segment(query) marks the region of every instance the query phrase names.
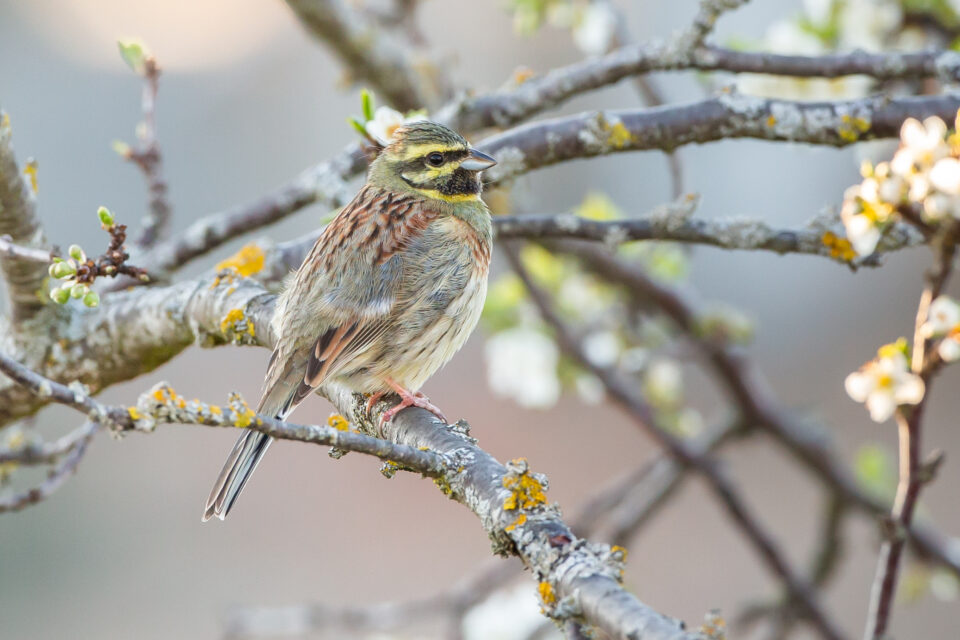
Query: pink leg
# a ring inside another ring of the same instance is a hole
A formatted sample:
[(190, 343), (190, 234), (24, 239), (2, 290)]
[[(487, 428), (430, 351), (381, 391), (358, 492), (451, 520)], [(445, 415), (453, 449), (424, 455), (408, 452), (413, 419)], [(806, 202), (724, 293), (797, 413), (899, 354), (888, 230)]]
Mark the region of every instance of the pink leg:
[(368, 417), (374, 405), (378, 400), (384, 396), (386, 392), (381, 391), (381, 392), (372, 393), (367, 402), (366, 407), (366, 412)]
[(447, 419), (443, 414), (441, 410), (431, 403), (425, 395), (419, 392), (410, 392), (388, 377), (383, 380), (401, 397), (401, 402), (384, 413), (381, 417), (380, 422), (381, 426), (385, 423), (391, 421), (396, 414), (403, 409), (412, 406), (420, 407), (431, 412), (445, 423), (449, 423)]

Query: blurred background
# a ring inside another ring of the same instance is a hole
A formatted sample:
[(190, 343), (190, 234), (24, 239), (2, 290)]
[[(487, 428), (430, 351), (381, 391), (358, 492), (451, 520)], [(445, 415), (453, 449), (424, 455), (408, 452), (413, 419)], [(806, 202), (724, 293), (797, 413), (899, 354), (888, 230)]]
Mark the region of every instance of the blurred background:
[[(373, 460), (353, 454), (335, 462), (320, 447), (275, 443), (228, 522), (200, 523), (204, 498), (236, 436), (233, 432), (173, 425), (152, 434), (97, 438), (76, 476), (50, 500), (0, 521), (0, 636), (7, 638), (217, 638), (230, 605), (353, 604), (436, 594), (490, 558), (489, 542), (470, 512), (447, 501), (431, 483), (405, 473), (386, 481)], [(131, 225), (141, 217), (147, 198), (140, 174), (110, 149), (113, 139), (131, 140), (140, 117), (140, 82), (117, 55), (117, 37), (137, 36), (149, 44), (163, 69), (157, 117), (176, 229), (204, 215), (256, 197), (356, 139), (344, 118), (359, 111), (358, 89), (345, 86), (338, 61), (308, 36), (284, 3), (246, 0), (0, 0), (0, 105), (11, 115), (18, 158), (39, 161), (39, 203), (51, 242), (98, 247), (105, 243), (93, 214), (103, 204)], [(729, 302), (757, 323), (749, 351), (785, 404), (824, 419), (849, 463), (865, 443), (895, 453), (893, 423), (877, 425), (843, 391), (843, 379), (884, 343), (910, 332), (928, 251), (920, 249), (890, 255), (882, 268), (855, 273), (821, 258), (694, 249), (688, 281), (703, 300)], [(462, 353), (424, 388), (451, 418), (468, 418), (481, 445), (502, 460), (522, 456), (550, 478), (550, 496), (571, 515), (595, 489), (659, 454), (654, 444), (617, 411), (566, 395), (551, 410), (528, 410), (491, 393), (485, 372), (483, 331), (478, 331)], [(775, 584), (699, 483), (694, 480), (632, 541), (626, 581), (640, 598), (661, 611), (698, 625), (705, 611), (718, 607), (731, 617), (742, 604), (776, 594)], [(732, 141), (682, 149), (688, 188), (704, 197), (697, 216), (756, 216), (775, 226), (796, 226), (841, 200), (844, 188), (857, 181), (862, 149), (837, 150), (751, 141)], [(580, 58), (568, 31), (545, 27), (532, 37), (516, 37), (509, 13), (498, 3), (426, 1), (420, 10), (421, 25), (437, 51), (449, 52), (457, 83), (488, 91), (502, 84), (521, 65), (539, 72)], [(604, 192), (631, 216), (671, 199), (666, 163), (660, 153), (637, 153), (568, 164), (529, 175), (517, 186), (527, 211), (569, 212), (590, 192)], [(820, 499), (814, 482), (780, 453), (758, 439), (721, 455), (749, 501), (798, 566), (804, 566), (814, 543)], [(103, 401), (127, 404), (156, 381), (167, 380), (185, 396), (221, 402), (232, 389), (256, 399), (269, 353), (261, 349), (193, 349), (154, 372), (103, 393)], [(856, 516), (847, 527), (845, 557), (823, 603), (853, 637), (862, 630), (879, 541), (874, 525)], [(899, 638), (954, 638), (960, 628), (960, 608), (943, 593), (918, 597), (895, 611), (892, 633)], [(934, 388), (923, 448), (960, 451), (958, 371), (948, 371)], [(663, 37), (692, 20), (695, 0), (620, 2), (636, 39)], [(762, 40), (770, 24), (801, 11), (801, 4), (782, 1), (754, 3), (723, 18), (715, 38)], [(936, 482), (924, 491), (921, 516), (960, 536), (959, 465), (949, 456)], [(637, 106), (634, 88), (624, 84), (564, 104), (562, 112)], [(313, 228), (330, 212), (314, 206), (259, 234), (285, 241)], [(653, 76), (670, 101), (696, 100), (705, 90), (695, 74)], [(691, 376), (686, 392), (709, 422), (724, 412), (703, 376)], [(76, 415), (54, 408), (41, 413), (37, 427), (50, 436), (76, 425)], [(297, 422), (324, 422), (331, 408), (318, 397), (300, 407)], [(228, 247), (187, 271), (194, 274), (230, 253)]]

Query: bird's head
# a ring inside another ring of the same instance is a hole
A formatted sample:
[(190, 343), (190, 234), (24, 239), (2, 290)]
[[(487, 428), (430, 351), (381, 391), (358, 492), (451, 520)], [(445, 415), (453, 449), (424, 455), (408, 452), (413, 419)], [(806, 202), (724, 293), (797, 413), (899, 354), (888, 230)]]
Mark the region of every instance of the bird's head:
[(382, 151), (371, 166), (371, 177), (391, 182), (430, 198), (452, 203), (479, 199), (481, 188), (480, 172), (495, 165), (496, 161), (490, 156), (470, 147), (469, 143), (460, 135), (446, 126), (428, 121), (419, 121), (403, 125), (396, 130), (392, 140)]

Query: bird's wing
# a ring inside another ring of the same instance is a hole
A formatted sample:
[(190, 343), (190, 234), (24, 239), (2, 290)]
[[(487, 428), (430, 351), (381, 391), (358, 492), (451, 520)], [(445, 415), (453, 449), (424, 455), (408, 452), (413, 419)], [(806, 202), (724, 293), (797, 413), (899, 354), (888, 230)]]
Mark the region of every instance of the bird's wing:
[[(287, 295), (285, 316), (296, 316), (301, 329), (280, 326), (281, 340), (267, 374), (267, 391), (261, 404), (271, 395), (276, 399), (272, 404), (279, 404), (282, 398), (287, 409), (292, 408), (376, 341), (388, 327), (396, 305), (402, 270), (399, 255), (438, 215), (412, 196), (400, 195), (368, 185), (328, 225), (302, 264)], [(309, 350), (285, 348), (283, 337), (292, 334), (294, 343), (304, 344), (295, 337), (307, 329), (314, 331)]]

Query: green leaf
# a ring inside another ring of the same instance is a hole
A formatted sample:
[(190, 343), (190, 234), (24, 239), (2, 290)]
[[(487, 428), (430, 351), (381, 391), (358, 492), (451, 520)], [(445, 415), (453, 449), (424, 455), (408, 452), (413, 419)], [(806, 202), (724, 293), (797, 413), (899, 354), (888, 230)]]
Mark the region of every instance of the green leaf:
[(357, 118), (352, 117), (348, 118), (348, 123), (360, 134), (364, 137), (368, 137), (368, 134), (364, 125)]
[(369, 121), (373, 119), (374, 115), (374, 98), (370, 91), (365, 88), (361, 90), (361, 97), (362, 111), (365, 121)]
[(129, 40), (118, 40), (118, 47), (122, 58), (131, 69), (136, 73), (142, 75), (145, 70), (145, 63), (148, 53), (144, 44), (138, 40), (131, 39)]
[(101, 223), (104, 227), (112, 227), (114, 224), (114, 216), (106, 207), (100, 206), (97, 213), (99, 219)]

